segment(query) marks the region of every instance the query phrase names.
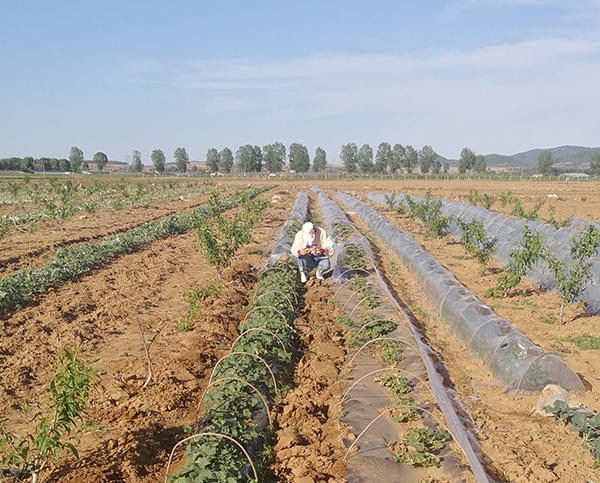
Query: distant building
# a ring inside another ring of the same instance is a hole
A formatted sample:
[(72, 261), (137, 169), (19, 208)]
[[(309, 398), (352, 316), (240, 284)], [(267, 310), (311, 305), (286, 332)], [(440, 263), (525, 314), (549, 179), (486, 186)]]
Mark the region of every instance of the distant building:
[(564, 173), (559, 175), (559, 177), (563, 178), (564, 177), (566, 182), (567, 181), (571, 179), (589, 179), (590, 177), (591, 176), (585, 173), (578, 173), (574, 172), (576, 173)]

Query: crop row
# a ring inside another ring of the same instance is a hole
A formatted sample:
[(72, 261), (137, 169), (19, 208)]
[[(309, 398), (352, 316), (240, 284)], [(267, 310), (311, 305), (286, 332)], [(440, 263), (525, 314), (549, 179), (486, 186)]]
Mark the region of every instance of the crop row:
[(267, 265), (260, 275), (253, 300), (246, 317), (240, 324), (240, 337), (231, 345), (230, 353), (216, 364), (202, 400), (204, 407), (202, 418), (193, 430), (195, 434), (180, 443), (187, 441), (186, 453), (184, 466), (170, 478), (173, 483), (189, 483), (199, 481), (215, 483), (224, 483), (248, 481), (255, 482), (270, 462), (269, 458), (270, 438), (273, 430), (269, 404), (278, 393), (283, 380), (287, 377), (292, 361), (292, 351), (295, 344), (296, 334), (293, 323), (299, 311), (299, 286), (296, 267), (291, 261), (277, 256), (289, 250), (292, 241), (286, 234), (290, 227), (304, 219), (306, 215), (307, 198), (299, 196), (294, 207)]
[(219, 200), (215, 194), (207, 204), (183, 215), (172, 215), (159, 222), (148, 222), (133, 228), (122, 234), (108, 236), (96, 244), (84, 243), (72, 248), (59, 248), (47, 265), (41, 268), (33, 268), (23, 269), (10, 276), (0, 279), (0, 308), (5, 309), (20, 308), (32, 294), (42, 293), (50, 287), (62, 282), (75, 279), (92, 271), (117, 256), (135, 251), (138, 247), (153, 240), (183, 233), (197, 225), (198, 221), (212, 212), (230, 209), (237, 205), (245, 197), (253, 197), (271, 187), (249, 189)]
[(102, 183), (94, 179), (90, 184), (80, 188), (70, 180), (63, 183), (56, 179), (51, 178), (47, 184), (27, 183), (19, 184), (10, 182), (6, 185), (0, 185), (0, 205), (17, 206), (31, 205), (31, 209), (23, 213), (0, 216), (0, 239), (13, 226), (21, 226), (43, 221), (68, 219), (78, 213), (95, 213), (102, 210), (116, 210), (152, 202), (160, 202), (188, 196), (192, 193), (218, 189), (213, 184), (171, 183), (156, 184), (148, 182), (132, 184), (120, 183)]
[(583, 225), (580, 230), (572, 230), (565, 227), (558, 229), (551, 224), (520, 218), (508, 218), (480, 207), (444, 200), (431, 198), (428, 193), (424, 198), (369, 193), (368, 198), (377, 203), (395, 207), (398, 211), (420, 219), (428, 234), (432, 236), (441, 237), (450, 232), (456, 236), (467, 249), (469, 244), (465, 236), (478, 235), (473, 253), (484, 263), (494, 255), (498, 262), (507, 266), (507, 273), (499, 277), (497, 293), (490, 294), (504, 296), (520, 281), (521, 277), (528, 276), (542, 287), (548, 289), (556, 289), (562, 299), (560, 315), (561, 324), (565, 305), (580, 300), (585, 302), (587, 311), (592, 314), (600, 313), (600, 260), (597, 255), (600, 248), (600, 231), (592, 221)]
[[(377, 376), (376, 381), (390, 389), (398, 407), (391, 412), (397, 421), (408, 422), (415, 418), (424, 418), (428, 412), (423, 405), (411, 401), (405, 396), (409, 392), (403, 380), (415, 378), (414, 372), (403, 374), (403, 358), (414, 362), (416, 357), (423, 361), (423, 372), (427, 374), (429, 388), (446, 420), (448, 428), (468, 460), (475, 475), (483, 481), (486, 476), (480, 460), (478, 447), (468, 429), (472, 426), (472, 422), (464, 420), (456, 413), (461, 404), (444, 387), (443, 378), (437, 371), (431, 357), (433, 352), (422, 338), (414, 324), (414, 317), (409, 309), (401, 305), (390, 291), (383, 279), (371, 252), (370, 242), (353, 227), (340, 207), (321, 192), (319, 192), (319, 204), (325, 220), (335, 231), (349, 242), (344, 245), (346, 249), (351, 247), (363, 253), (362, 259), (367, 262), (358, 272), (350, 265), (346, 266), (352, 273), (348, 286), (358, 293), (358, 299), (363, 302), (368, 300), (360, 287), (352, 287), (352, 281), (365, 275), (372, 276), (375, 283), (371, 285), (373, 292), (383, 294), (393, 307), (386, 309), (383, 302), (381, 314), (398, 313), (404, 316), (403, 326), (406, 334), (401, 336), (397, 329), (390, 332), (396, 325), (386, 327), (386, 319), (376, 314), (380, 309), (367, 306), (364, 316), (360, 317), (359, 326), (351, 338), (351, 343), (363, 339), (366, 345), (381, 345), (380, 352), (383, 362), (389, 365), (389, 371), (385, 374)], [(404, 435), (403, 444), (388, 444), (388, 450), (394, 454), (395, 460), (414, 466), (429, 466), (436, 463), (432, 452), (434, 447), (438, 449), (449, 435), (443, 436), (445, 431), (427, 426), (419, 428), (412, 423)], [(341, 253), (338, 262), (351, 262), (357, 257)], [(349, 207), (348, 201), (339, 192), (336, 196)], [(376, 295), (375, 300), (383, 300), (380, 295)], [(345, 268), (341, 266), (337, 268), (341, 273)], [(400, 343), (403, 348), (389, 343)], [(407, 349), (415, 354), (406, 354)], [(356, 207), (350, 204), (354, 212)]]
[(403, 264), (407, 266), (416, 277), (434, 308), (451, 327), (458, 337), (466, 343), (473, 354), (483, 359), (487, 367), (494, 373), (497, 383), (505, 385), (508, 390), (540, 391), (545, 385), (552, 383), (560, 385), (576, 393), (584, 393), (585, 389), (578, 377), (563, 361), (558, 355), (545, 352), (522, 334), (506, 320), (500, 317), (488, 306), (479, 300), (469, 289), (465, 287), (429, 253), (418, 244), (410, 234), (403, 232), (394, 224), (378, 215), (376, 211), (350, 196), (338, 192), (338, 197), (350, 208), (356, 211), (364, 222), (396, 252)]

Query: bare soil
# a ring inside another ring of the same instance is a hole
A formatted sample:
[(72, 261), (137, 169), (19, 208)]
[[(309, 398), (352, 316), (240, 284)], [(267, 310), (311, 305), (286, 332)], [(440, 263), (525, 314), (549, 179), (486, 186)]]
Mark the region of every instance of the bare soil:
[[(99, 386), (92, 393), (87, 414), (88, 423), (80, 435), (79, 460), (67, 455), (49, 465), (41, 479), (48, 482), (164, 482), (166, 463), (172, 446), (184, 436), (183, 427), (195, 421), (196, 407), (215, 362), (226, 353), (246, 312), (257, 274), (263, 266), (300, 189), (316, 200), (309, 186), (316, 183), (332, 197), (338, 188), (365, 199), (367, 193), (393, 191), (422, 195), (431, 187), (433, 196), (464, 200), (470, 188), (496, 196), (509, 189), (520, 197), (526, 210), (542, 199), (541, 219), (549, 217), (548, 206), (555, 205), (555, 218), (570, 216), (600, 219), (600, 184), (593, 182), (448, 181), (330, 180), (317, 181), (287, 180), (262, 196), (272, 201), (265, 217), (253, 232), (253, 242), (243, 248), (223, 277), (226, 290), (218, 299), (208, 299), (190, 332), (178, 332), (178, 323), (187, 315), (186, 291), (216, 279), (216, 271), (205, 263), (193, 232), (150, 243), (131, 254), (120, 257), (80, 280), (64, 283), (37, 298), (21, 310), (3, 313), (0, 320), (0, 412), (13, 430), (22, 430), (22, 406), (43, 407), (57, 353), (78, 346), (80, 356), (88, 359), (100, 374)], [(373, 240), (387, 278), (424, 327), (430, 344), (439, 354), (448, 371), (448, 381), (469, 410), (477, 426), (479, 442), (499, 480), (518, 482), (571, 482), (600, 481), (600, 471), (578, 435), (553, 418), (543, 418), (529, 414), (539, 397), (508, 395), (491, 383), (491, 375), (478, 359), (466, 355), (466, 348), (439, 320), (414, 279), (381, 242)], [(287, 396), (277, 403), (274, 476), (277, 481), (340, 483), (346, 479), (344, 439), (352, 429), (341, 425), (340, 376), (346, 353), (344, 329), (334, 322), (339, 310), (326, 301), (332, 297), (328, 282), (320, 284), (310, 280), (304, 290), (305, 310), (295, 323), (304, 349)], [(581, 306), (569, 306), (564, 326), (557, 323), (559, 300), (555, 293), (543, 292), (525, 281), (518, 294), (508, 299), (486, 299), (482, 293), (496, 282), (494, 269), (480, 277), (478, 262), (465, 256), (464, 250), (451, 239), (429, 240), (423, 237), (417, 224), (390, 213), (384, 214), (413, 235), (466, 286), (544, 350), (558, 352), (584, 382), (588, 392), (577, 400), (594, 411), (600, 409), (600, 351), (579, 349), (566, 337), (600, 332), (600, 316), (586, 316)], [(190, 200), (76, 217), (61, 223), (38, 223), (35, 231), (10, 231), (0, 242), (0, 267), (4, 276), (29, 265), (42, 265), (58, 246), (89, 241), (202, 204), (206, 198), (198, 194)], [(143, 388), (149, 372), (139, 328), (148, 344), (154, 374), (148, 386)], [(351, 215), (351, 220), (364, 229), (359, 220)], [(503, 211), (498, 202), (491, 208)]]

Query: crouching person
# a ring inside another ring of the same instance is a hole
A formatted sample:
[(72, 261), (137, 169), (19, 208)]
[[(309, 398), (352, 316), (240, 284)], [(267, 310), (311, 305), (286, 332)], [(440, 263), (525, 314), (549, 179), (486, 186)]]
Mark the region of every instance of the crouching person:
[(333, 243), (331, 239), (323, 228), (316, 227), (310, 222), (306, 222), (295, 236), (291, 249), (291, 253), (297, 260), (302, 283), (307, 282), (307, 274), (312, 268), (317, 268), (316, 277), (319, 280), (324, 280), (323, 273), (331, 268), (330, 258), (333, 256)]

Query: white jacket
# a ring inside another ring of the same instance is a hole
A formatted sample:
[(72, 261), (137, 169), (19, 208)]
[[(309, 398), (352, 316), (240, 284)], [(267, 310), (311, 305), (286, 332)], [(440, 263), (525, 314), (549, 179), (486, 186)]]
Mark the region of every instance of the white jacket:
[[(315, 226), (315, 237), (313, 243), (315, 245), (320, 249), (322, 254), (332, 258), (334, 252), (333, 249), (333, 242), (324, 229)], [(299, 249), (307, 247), (307, 240), (306, 233), (301, 230), (295, 234), (294, 242), (291, 247), (291, 254), (295, 257), (299, 257)]]

